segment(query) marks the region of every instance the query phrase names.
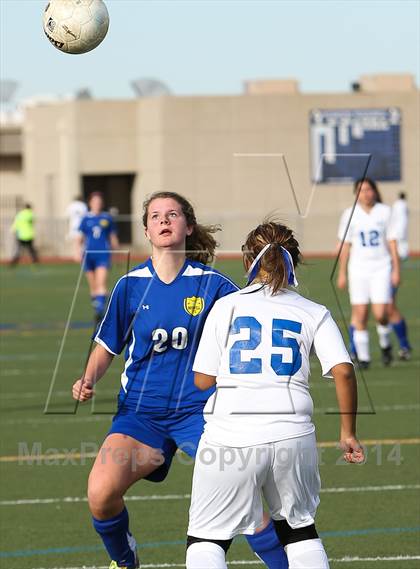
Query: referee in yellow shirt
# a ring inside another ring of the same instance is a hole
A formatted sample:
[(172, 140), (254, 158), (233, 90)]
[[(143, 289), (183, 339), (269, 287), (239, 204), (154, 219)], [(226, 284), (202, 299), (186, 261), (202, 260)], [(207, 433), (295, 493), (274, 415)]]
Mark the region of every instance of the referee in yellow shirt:
[(35, 234), (34, 225), (34, 214), (30, 204), (25, 204), (24, 208), (17, 213), (14, 220), (11, 228), (16, 237), (16, 251), (14, 256), (11, 261), (12, 266), (16, 265), (19, 261), (23, 249), (27, 249), (34, 263), (39, 262), (38, 256), (33, 244)]

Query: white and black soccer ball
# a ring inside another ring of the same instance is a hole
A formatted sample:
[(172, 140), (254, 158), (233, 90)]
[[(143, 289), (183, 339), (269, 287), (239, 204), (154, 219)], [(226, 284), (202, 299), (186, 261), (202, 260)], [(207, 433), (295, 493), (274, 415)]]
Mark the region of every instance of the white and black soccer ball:
[(98, 46), (106, 36), (109, 25), (109, 17), (107, 8), (103, 0), (50, 0), (44, 11), (43, 22), (44, 32), (51, 43), (59, 50), (67, 53), (78, 54), (89, 52)]

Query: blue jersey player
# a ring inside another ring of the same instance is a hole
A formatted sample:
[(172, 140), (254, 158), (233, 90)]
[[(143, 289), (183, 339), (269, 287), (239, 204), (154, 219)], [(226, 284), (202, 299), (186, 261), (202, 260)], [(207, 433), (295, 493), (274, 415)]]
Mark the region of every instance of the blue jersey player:
[(88, 214), (84, 216), (80, 224), (79, 231), (79, 245), (77, 255), (77, 260), (84, 262), (84, 268), (89, 286), (92, 303), (97, 321), (99, 321), (103, 316), (105, 309), (107, 297), (107, 277), (108, 271), (111, 265), (111, 249), (118, 249), (118, 240), (116, 234), (115, 224), (112, 217), (109, 213), (103, 211), (103, 197), (98, 191), (90, 195), (88, 203), (90, 210)]
[[(73, 385), (73, 397), (81, 401), (89, 400), (94, 394), (94, 385), (105, 373), (115, 356), (125, 350), (125, 365), (122, 373), (117, 412), (89, 476), (88, 499), (95, 529), (99, 533), (112, 560), (111, 568), (138, 566), (135, 540), (130, 533), (128, 515), (123, 498), (126, 491), (137, 481), (143, 478), (158, 482), (165, 478), (177, 447), (194, 457), (203, 428), (203, 408), (213, 390), (202, 392), (194, 386), (192, 364), (207, 314), (218, 299), (237, 290), (237, 286), (222, 274), (204, 264), (213, 258), (216, 243), (212, 234), (217, 228), (197, 224), (193, 208), (186, 199), (172, 192), (159, 192), (145, 202), (143, 219), (146, 236), (152, 244), (152, 257), (122, 277), (114, 287), (107, 310), (95, 336), (97, 345), (91, 355), (83, 377)], [(265, 529), (262, 533), (265, 548), (283, 553), (274, 532)], [(284, 566), (271, 564), (272, 569)]]

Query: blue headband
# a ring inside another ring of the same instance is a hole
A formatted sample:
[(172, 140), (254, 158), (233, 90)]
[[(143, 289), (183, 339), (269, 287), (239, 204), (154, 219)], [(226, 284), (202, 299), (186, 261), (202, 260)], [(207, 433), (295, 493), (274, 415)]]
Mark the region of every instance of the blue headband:
[(287, 272), (287, 281), (289, 286), (297, 287), (298, 283), (295, 272), (292, 257), (290, 253), (287, 249), (280, 245), (280, 247), (286, 268)]
[[(297, 287), (298, 283), (294, 269), (293, 260), (289, 251), (280, 245), (280, 248), (283, 258), (287, 274), (287, 284), (290, 286)], [(259, 253), (251, 265), (248, 271), (247, 278), (247, 285), (249, 285), (256, 277), (260, 269), (261, 262), (261, 258), (271, 245), (272, 244), (267, 244)]]

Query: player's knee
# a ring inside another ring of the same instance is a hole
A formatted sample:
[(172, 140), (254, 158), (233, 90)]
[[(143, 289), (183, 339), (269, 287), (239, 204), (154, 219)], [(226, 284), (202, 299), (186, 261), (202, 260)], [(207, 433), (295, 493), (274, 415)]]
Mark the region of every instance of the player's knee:
[(355, 328), (357, 330), (365, 329), (367, 320), (362, 316), (358, 314), (352, 318), (352, 324)]
[(118, 491), (103, 480), (100, 480), (91, 476), (88, 483), (87, 495), (89, 507), (91, 512), (94, 517), (101, 519), (108, 516), (110, 511), (113, 511), (115, 502), (119, 501), (122, 497)]
[(318, 539), (318, 535), (314, 523), (308, 526), (297, 528), (293, 528), (288, 524), (286, 520), (273, 520), (278, 537), (281, 543), (284, 547), (292, 543), (308, 540)]
[(232, 542), (232, 539), (226, 540), (218, 540), (199, 538), (188, 535), (187, 540), (186, 565), (187, 569), (206, 569), (209, 567), (226, 567), (225, 558), (227, 552)]

